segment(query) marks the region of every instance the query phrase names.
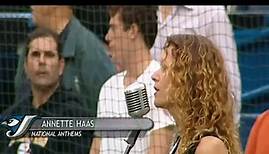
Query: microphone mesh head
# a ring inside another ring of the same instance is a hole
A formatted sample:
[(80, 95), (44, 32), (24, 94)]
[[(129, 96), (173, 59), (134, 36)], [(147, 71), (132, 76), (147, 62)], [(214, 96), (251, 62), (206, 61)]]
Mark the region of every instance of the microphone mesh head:
[(132, 86), (127, 87), (124, 93), (125, 93), (125, 97), (127, 105), (128, 113), (131, 117), (141, 117), (149, 112), (150, 109), (149, 104), (148, 98), (147, 95), (146, 87), (144, 83), (137, 82), (131, 85)]

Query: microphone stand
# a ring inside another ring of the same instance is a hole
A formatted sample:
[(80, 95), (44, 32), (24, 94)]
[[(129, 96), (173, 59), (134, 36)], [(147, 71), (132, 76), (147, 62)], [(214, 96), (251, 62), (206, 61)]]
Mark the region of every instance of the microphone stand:
[(125, 140), (128, 144), (128, 145), (124, 153), (125, 154), (129, 154), (130, 151), (133, 147), (139, 135), (141, 130), (132, 130), (128, 136), (128, 138), (129, 139)]

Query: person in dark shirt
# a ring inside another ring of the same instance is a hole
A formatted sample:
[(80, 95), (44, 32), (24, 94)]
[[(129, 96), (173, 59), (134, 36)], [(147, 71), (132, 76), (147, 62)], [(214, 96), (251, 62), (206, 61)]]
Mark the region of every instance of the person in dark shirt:
[[(61, 79), (64, 69), (65, 61), (61, 54), (61, 47), (58, 34), (46, 28), (38, 28), (29, 35), (26, 48), (24, 68), (31, 87), (31, 95), (27, 96), (23, 98), (5, 111), (4, 111), (3, 115), (7, 116), (10, 115), (17, 115), (32, 114), (40, 116), (59, 117), (69, 117), (92, 116), (88, 110), (87, 110), (85, 101), (75, 92), (69, 89), (65, 89), (61, 84)], [(72, 154), (76, 153), (85, 154), (89, 152), (89, 146), (91, 143), (91, 137), (82, 133), (82, 137), (45, 137), (41, 138), (33, 137), (24, 137), (17, 139), (13, 139), (11, 140), (4, 136), (3, 135), (5, 134), (2, 129), (0, 133), (1, 137), (1, 147), (2, 152), (10, 154), (19, 152), (44, 153), (68, 153)]]
[(174, 119), (176, 123), (176, 129), (177, 137), (171, 149), (169, 154), (217, 154), (242, 154), (239, 138), (238, 129), (234, 121), (234, 116), (233, 112), (234, 100), (231, 96), (228, 77), (224, 65), (224, 61), (219, 51), (209, 39), (201, 35), (180, 35), (173, 35), (167, 38), (166, 44), (162, 53), (161, 68), (153, 74), (152, 78), (155, 82), (155, 106), (167, 109)]
[[(116, 73), (115, 68), (111, 61), (103, 44), (94, 33), (84, 27), (80, 22), (73, 14), (73, 6), (43, 5), (36, 5), (31, 7), (33, 16), (33, 20), (37, 27), (45, 27), (59, 34), (62, 45), (62, 54), (65, 60), (65, 68), (62, 77), (62, 85), (67, 89), (72, 89), (78, 92), (81, 96), (85, 97), (90, 114), (97, 114), (97, 104), (100, 90), (104, 82), (113, 75)], [(26, 78), (23, 66), (24, 58), (23, 54), (19, 58), (19, 62), (15, 79), (16, 100), (23, 96), (27, 96), (27, 90), (29, 86), (25, 79)]]

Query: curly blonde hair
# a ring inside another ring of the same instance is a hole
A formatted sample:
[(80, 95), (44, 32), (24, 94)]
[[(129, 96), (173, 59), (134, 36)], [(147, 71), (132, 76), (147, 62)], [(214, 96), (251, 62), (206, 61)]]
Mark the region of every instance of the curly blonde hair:
[[(238, 154), (242, 153), (241, 150), (239, 138), (238, 129), (234, 122), (233, 109), (234, 101), (231, 96), (227, 74), (224, 66), (224, 62), (219, 50), (214, 46), (210, 40), (200, 35), (173, 35), (167, 38), (166, 47), (173, 45), (172, 53), (173, 61), (167, 72), (171, 78), (171, 83), (169, 87), (169, 94), (168, 99), (170, 103), (168, 107), (169, 111), (174, 113), (174, 117), (176, 121), (179, 121), (180, 125), (179, 131), (181, 136), (181, 146), (179, 149), (179, 154), (184, 154), (191, 144), (199, 143), (202, 137), (208, 134), (214, 134), (224, 142), (228, 150), (229, 154)], [(165, 53), (166, 57), (168, 53), (166, 49)]]

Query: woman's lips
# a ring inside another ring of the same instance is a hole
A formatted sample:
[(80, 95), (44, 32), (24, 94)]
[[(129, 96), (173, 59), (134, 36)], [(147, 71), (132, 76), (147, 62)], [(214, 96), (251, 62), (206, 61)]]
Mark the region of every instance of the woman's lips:
[(155, 91), (154, 95), (156, 95), (159, 90), (159, 89), (154, 86)]

